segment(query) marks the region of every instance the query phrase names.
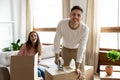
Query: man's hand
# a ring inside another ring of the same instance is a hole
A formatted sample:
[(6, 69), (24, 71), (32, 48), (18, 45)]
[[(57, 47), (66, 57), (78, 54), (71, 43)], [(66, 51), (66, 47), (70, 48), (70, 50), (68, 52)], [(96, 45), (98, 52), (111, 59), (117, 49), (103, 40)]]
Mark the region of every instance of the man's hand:
[(58, 58), (55, 58), (55, 64), (58, 65)]
[(80, 69), (76, 69), (76, 72), (78, 75), (77, 79), (80, 79), (82, 72), (81, 73)]
[(86, 80), (86, 76), (79, 70), (81, 69), (76, 69), (76, 73), (78, 74), (77, 80), (82, 80), (80, 79), (85, 80)]
[(82, 74), (80, 70), (80, 63), (76, 62), (76, 72), (78, 75), (77, 79), (80, 79), (81, 74)]
[(78, 74), (77, 80), (81, 80), (82, 71), (81, 73), (80, 69), (76, 69), (76, 73)]
[(80, 69), (76, 69), (76, 73), (79, 75), (81, 75), (81, 73)]
[(58, 65), (59, 55), (60, 54), (55, 54), (55, 64)]

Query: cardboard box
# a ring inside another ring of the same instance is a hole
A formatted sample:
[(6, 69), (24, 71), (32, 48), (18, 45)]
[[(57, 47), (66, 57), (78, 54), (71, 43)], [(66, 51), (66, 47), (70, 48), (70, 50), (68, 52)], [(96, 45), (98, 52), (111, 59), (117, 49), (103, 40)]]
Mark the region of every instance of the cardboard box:
[(73, 68), (69, 67), (64, 67), (64, 71), (62, 71), (58, 70), (55, 66), (54, 68), (50, 68), (45, 70), (45, 79), (48, 80), (77, 80), (75, 79), (79, 76), (75, 73), (75, 70)]
[(36, 80), (38, 76), (38, 62), (37, 64), (38, 60), (37, 62), (38, 58), (38, 54), (34, 55), (36, 56), (11, 56), (11, 61), (10, 70), (11, 80)]

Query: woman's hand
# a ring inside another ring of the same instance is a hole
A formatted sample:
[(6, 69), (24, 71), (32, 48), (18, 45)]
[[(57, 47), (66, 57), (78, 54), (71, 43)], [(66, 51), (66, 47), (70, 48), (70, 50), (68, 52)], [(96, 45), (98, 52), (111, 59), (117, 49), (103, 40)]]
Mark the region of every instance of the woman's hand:
[(42, 59), (38, 58), (38, 65), (40, 65), (41, 60)]

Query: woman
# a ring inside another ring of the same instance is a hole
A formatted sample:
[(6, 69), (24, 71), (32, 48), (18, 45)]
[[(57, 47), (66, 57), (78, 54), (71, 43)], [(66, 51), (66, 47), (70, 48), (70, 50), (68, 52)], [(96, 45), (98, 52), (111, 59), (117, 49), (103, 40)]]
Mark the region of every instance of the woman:
[[(26, 43), (24, 44), (23, 45), (20, 50), (18, 54), (18, 55), (23, 56), (34, 56), (37, 52), (38, 54), (38, 66), (40, 64), (41, 56), (42, 52), (41, 54), (41, 45), (40, 40), (38, 34), (34, 31), (33, 31), (29, 33), (28, 39)], [(43, 70), (42, 69), (38, 67), (38, 77), (43, 77), (41, 78), (45, 79), (45, 75)]]

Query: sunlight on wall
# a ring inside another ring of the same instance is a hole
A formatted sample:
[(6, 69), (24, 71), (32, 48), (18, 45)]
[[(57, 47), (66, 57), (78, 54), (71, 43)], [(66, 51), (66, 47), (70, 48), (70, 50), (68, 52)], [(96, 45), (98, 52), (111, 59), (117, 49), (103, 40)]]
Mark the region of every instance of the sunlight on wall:
[(45, 27), (43, 28), (48, 27), (56, 27), (58, 23), (62, 18), (62, 0), (52, 0), (52, 2), (49, 2), (49, 0), (41, 0), (43, 1), (39, 0), (34, 0), (34, 10), (33, 8), (34, 12), (34, 23), (35, 27)]

